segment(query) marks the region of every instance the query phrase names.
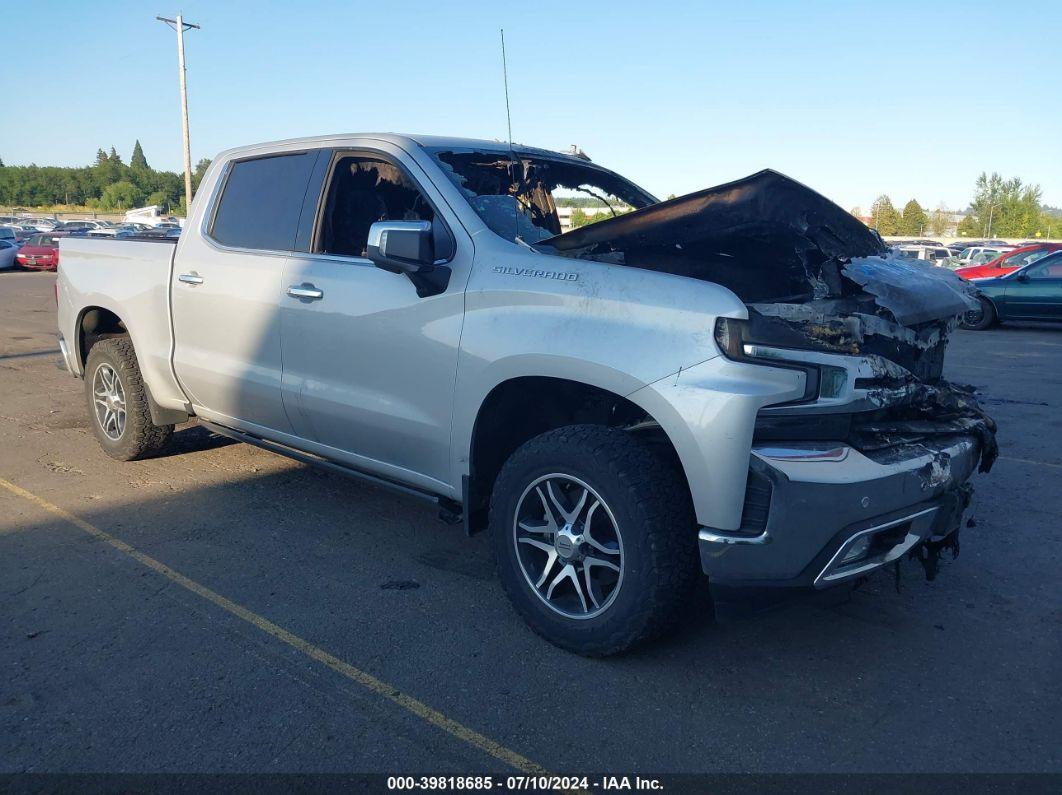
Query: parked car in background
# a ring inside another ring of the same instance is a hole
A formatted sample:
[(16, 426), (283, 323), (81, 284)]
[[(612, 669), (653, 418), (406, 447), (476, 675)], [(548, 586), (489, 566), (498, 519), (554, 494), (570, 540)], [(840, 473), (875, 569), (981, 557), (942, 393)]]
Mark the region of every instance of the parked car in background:
[(6, 240), (15, 243), (20, 239), (19, 231), (14, 226), (0, 226), (0, 240)]
[(1034, 262), (1039, 259), (1055, 251), (1062, 250), (1062, 244), (1056, 243), (1038, 243), (1032, 245), (1020, 247), (1010, 252), (1002, 254), (982, 264), (975, 264), (957, 269), (956, 273), (966, 279), (993, 278), (1005, 275)]
[(1002, 256), (992, 249), (987, 249), (972, 256), (968, 261), (966, 266), (959, 267), (982, 267), (988, 263)]
[(1006, 275), (995, 278), (974, 280), (979, 292), (980, 308), (964, 313), (962, 320), (962, 327), (974, 330), (984, 330), (998, 323), (1009, 321), (1062, 321), (1062, 249), (1049, 254), (1032, 263)]
[[(1000, 255), (1011, 251), (1012, 247), (1003, 247), (975, 246), (964, 249), (955, 259), (956, 267), (964, 267), (978, 264), (982, 264)], [(974, 262), (975, 258), (985, 253), (991, 254), (989, 260), (981, 260)]]
[(164, 215), (157, 204), (146, 207), (133, 209), (126, 212), (125, 217), (125, 222), (130, 222), (141, 223), (153, 227), (164, 223), (173, 224), (178, 224), (178, 219), (170, 215)]
[(159, 226), (156, 227), (138, 231), (130, 235), (138, 238), (178, 238), (182, 229), (178, 226), (170, 227)]
[(896, 239), (890, 244), (899, 247), (912, 245), (919, 246), (932, 246), (941, 247), (944, 245), (938, 241), (929, 239)]
[(11, 226), (15, 231), (20, 243), (32, 236), (40, 233), (34, 226), (26, 224), (12, 224)]
[(63, 222), (56, 227), (56, 229), (66, 231), (81, 231), (106, 230), (111, 228), (111, 223), (94, 219), (72, 219)]
[(27, 225), (34, 227), (37, 231), (44, 232), (48, 232), (54, 230), (60, 223), (55, 219), (31, 217), (20, 219), (20, 224)]
[(12, 269), (16, 263), (16, 256), (19, 250), (18, 245), (9, 239), (0, 240), (0, 270)]
[(106, 229), (94, 230), (87, 235), (90, 237), (103, 237), (124, 238), (141, 234), (152, 229), (152, 227), (142, 224), (130, 223), (120, 223)]
[(946, 248), (941, 245), (916, 244), (904, 244), (896, 247), (897, 252), (904, 258), (924, 260), (937, 266), (953, 254)]
[(29, 239), (18, 252), (16, 256), (17, 264), (22, 267), (33, 270), (56, 270), (59, 256), (58, 249), (58, 237), (48, 233), (41, 233)]
[(53, 231), (73, 232), (74, 231), (86, 231), (89, 229), (94, 228), (83, 221), (76, 220), (61, 222)]

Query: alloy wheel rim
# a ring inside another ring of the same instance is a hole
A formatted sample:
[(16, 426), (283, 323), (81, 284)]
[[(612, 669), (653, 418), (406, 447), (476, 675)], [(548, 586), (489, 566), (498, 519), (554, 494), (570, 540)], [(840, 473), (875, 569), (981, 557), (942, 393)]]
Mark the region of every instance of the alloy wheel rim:
[(124, 389), (117, 373), (109, 364), (104, 363), (97, 368), (93, 381), (93, 401), (97, 420), (102, 431), (109, 439), (117, 441), (124, 432), (126, 421), (126, 402)]
[(512, 540), (522, 573), (531, 590), (551, 610), (567, 618), (586, 620), (600, 615), (613, 604), (622, 586), (625, 559), (619, 526), (607, 503), (588, 484), (573, 476), (561, 473), (552, 473), (538, 478), (526, 488), (519, 499), (513, 521)]

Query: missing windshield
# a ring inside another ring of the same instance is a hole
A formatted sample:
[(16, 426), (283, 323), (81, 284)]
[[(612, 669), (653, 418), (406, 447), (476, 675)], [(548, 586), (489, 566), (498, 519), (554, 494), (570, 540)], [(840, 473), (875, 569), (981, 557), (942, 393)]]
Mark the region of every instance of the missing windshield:
[(431, 154), (454, 184), (462, 191), (477, 214), (492, 231), (510, 241), (532, 244), (561, 234), (571, 228), (587, 221), (606, 220), (655, 203), (655, 198), (622, 177), (587, 162), (517, 149), (511, 153), (505, 150), (432, 150)]

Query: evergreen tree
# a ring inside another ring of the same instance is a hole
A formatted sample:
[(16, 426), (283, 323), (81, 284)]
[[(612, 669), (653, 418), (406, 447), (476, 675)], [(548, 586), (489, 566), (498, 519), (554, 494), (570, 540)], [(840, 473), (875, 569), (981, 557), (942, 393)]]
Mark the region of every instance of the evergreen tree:
[(110, 147), (110, 152), (108, 156), (108, 160), (112, 163), (116, 165), (122, 165), (122, 161), (114, 146)]
[(149, 167), (138, 138), (135, 143), (130, 162), (130, 166), (135, 169), (148, 169)]
[(900, 213), (896, 210), (888, 196), (882, 194), (874, 202), (871, 209), (872, 221), (871, 225), (882, 235), (894, 235), (899, 234), (902, 219)]
[(928, 219), (927, 215), (921, 206), (915, 199), (911, 199), (904, 207), (901, 220), (901, 234), (914, 236), (923, 234), (928, 224)]
[(972, 214), (968, 214), (962, 219), (957, 228), (957, 235), (960, 237), (976, 237), (980, 235), (981, 226), (976, 217)]

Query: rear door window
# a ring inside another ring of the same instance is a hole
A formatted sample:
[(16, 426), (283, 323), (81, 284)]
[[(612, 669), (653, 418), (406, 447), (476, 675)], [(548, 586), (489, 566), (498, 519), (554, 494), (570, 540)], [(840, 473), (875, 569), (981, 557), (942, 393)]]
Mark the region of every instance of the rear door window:
[(224, 245), (241, 248), (277, 251), (293, 251), (300, 214), (309, 178), (317, 157), (317, 152), (302, 152), (239, 161), (232, 163), (210, 229), (211, 238)]

